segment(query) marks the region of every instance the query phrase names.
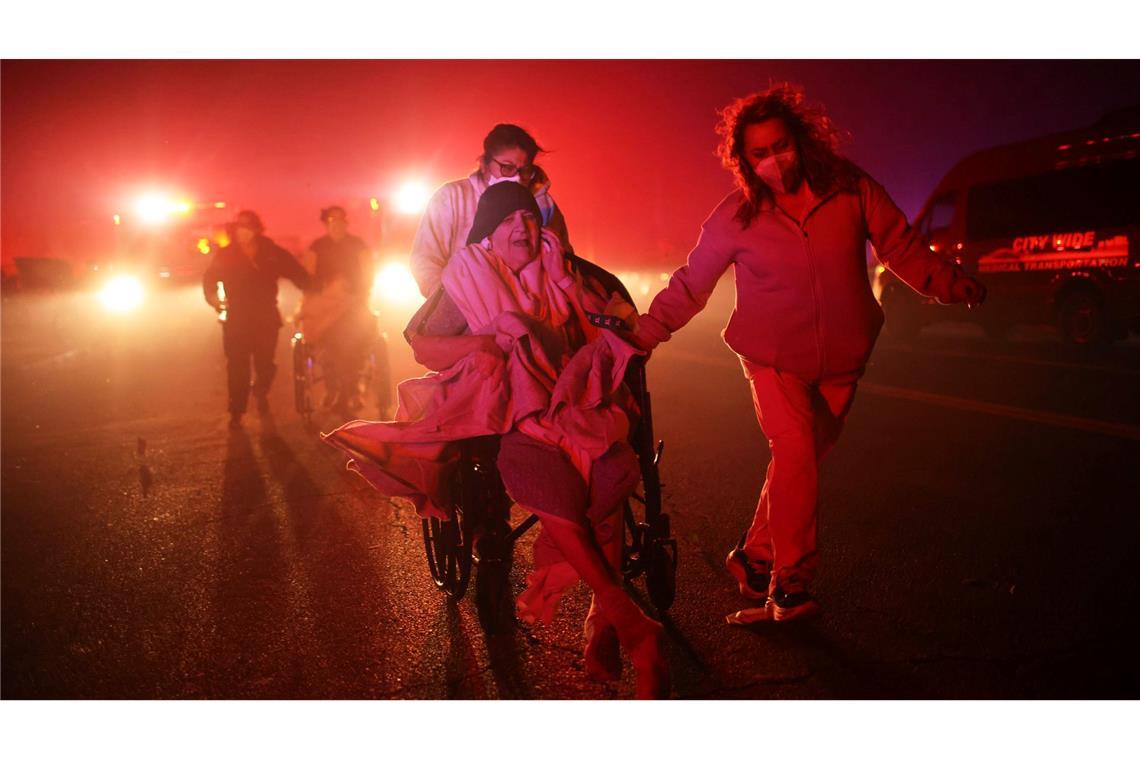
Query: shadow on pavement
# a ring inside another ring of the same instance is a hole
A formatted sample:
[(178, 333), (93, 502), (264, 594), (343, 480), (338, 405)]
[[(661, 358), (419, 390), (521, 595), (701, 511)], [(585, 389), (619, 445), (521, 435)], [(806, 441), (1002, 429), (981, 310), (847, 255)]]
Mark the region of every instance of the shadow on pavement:
[(361, 534), (361, 524), (345, 520), (341, 507), (343, 495), (326, 494), (284, 439), (272, 428), (259, 438), (270, 478), (283, 490), (286, 528), (295, 564), (303, 575), (304, 614), (309, 617), (307, 631), (320, 651), (312, 668), (320, 684), (306, 684), (306, 696), (315, 688), (319, 693), (338, 698), (367, 696), (383, 692), (384, 685), (368, 677), (382, 660), (383, 632), (392, 630), (397, 620), (392, 600), (378, 577), (373, 555), (368, 551), (369, 537)]
[(276, 518), (259, 465), (247, 433), (243, 430), (230, 432), (227, 440), (221, 503), (218, 510), (217, 565), (213, 605), (214, 624), (207, 677), (206, 696), (245, 697), (288, 696), (289, 690), (281, 684), (271, 654), (283, 638), (288, 603), (282, 591), (287, 586), (288, 566), (282, 552)]
[(928, 699), (936, 697), (918, 679), (902, 672), (910, 664), (904, 660), (897, 663), (884, 662), (880, 659), (862, 659), (842, 642), (838, 641), (816, 620), (785, 623), (763, 623), (747, 627), (751, 633), (782, 650), (798, 652), (808, 660), (809, 674), (792, 680), (811, 680), (818, 683), (822, 692), (840, 699)]
[[(446, 637), (441, 636), (438, 643), (444, 650), (447, 699), (534, 699), (535, 695), (531, 683), (533, 675), (526, 673), (524, 660), (520, 655), (520, 643), (525, 634), (517, 625), (511, 625), (508, 630), (490, 637), (477, 628), (476, 641), (468, 633), (460, 605), (471, 602), (447, 600), (440, 596), (440, 614), (444, 617), (446, 625), (436, 630), (446, 630)], [(487, 668), (495, 686), (494, 690), (488, 689), (480, 664), (479, 645), (485, 645), (489, 663)]]
[(441, 598), (440, 613), (446, 621), (447, 641), (442, 643), (445, 649), (444, 653), (446, 698), (451, 699), (487, 699), (494, 695), (488, 694), (478, 670), (478, 656), (471, 642), (464, 631), (462, 616), (458, 606), (459, 602)]
[(498, 635), (486, 637), (486, 645), (490, 661), (490, 669), (498, 690), (497, 698), (522, 699), (536, 699), (532, 684), (533, 674), (528, 675), (524, 668), (525, 662), (521, 656), (520, 641), (526, 633), (516, 624), (512, 624), (509, 630)]

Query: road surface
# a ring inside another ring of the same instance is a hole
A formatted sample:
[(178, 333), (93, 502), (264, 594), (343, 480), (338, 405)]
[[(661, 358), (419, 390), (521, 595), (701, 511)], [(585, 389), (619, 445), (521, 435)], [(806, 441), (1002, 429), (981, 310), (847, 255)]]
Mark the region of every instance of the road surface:
[[(89, 294), (8, 294), (3, 303), (2, 390), (2, 693), (5, 698), (621, 698), (632, 695), (632, 674), (609, 686), (585, 679), (580, 626), (589, 600), (582, 586), (567, 597), (553, 628), (518, 626), (502, 636), (484, 637), (471, 599), (451, 604), (431, 585), (416, 514), (369, 491), (291, 410), (287, 329), (281, 334), (272, 426), (251, 415), (242, 434), (227, 432), (220, 330), (199, 294), (189, 288), (155, 295), (134, 318), (105, 314)], [(656, 352), (649, 368), (657, 434), (664, 439), (665, 506), (680, 544), (679, 595), (666, 620), (675, 696), (682, 698), (1102, 698), (1140, 695), (1131, 620), (1140, 574), (1140, 348), (1135, 340), (1092, 356), (1064, 351), (1048, 334), (1026, 328), (1004, 347), (953, 324), (931, 327), (915, 343), (879, 343), (844, 434), (825, 464), (821, 490), (818, 595), (826, 613), (817, 621), (780, 629), (728, 627), (723, 617), (744, 605), (723, 568), (724, 557), (750, 519), (769, 457), (740, 367), (718, 336), (732, 303), (731, 281), (724, 281), (704, 314)], [(397, 334), (412, 305), (383, 307), (396, 377), (419, 373)], [(522, 588), (532, 535), (517, 548), (513, 585)], [(325, 431), (341, 422), (326, 413), (316, 420)]]

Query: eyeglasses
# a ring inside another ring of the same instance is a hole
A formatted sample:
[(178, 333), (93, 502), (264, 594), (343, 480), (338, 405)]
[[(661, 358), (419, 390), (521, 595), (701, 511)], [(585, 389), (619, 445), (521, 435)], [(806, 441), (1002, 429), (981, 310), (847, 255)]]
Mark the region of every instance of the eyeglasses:
[(505, 177), (513, 177), (521, 171), (527, 171), (531, 169), (529, 165), (521, 167), (509, 162), (501, 162), (491, 156), (490, 160), (499, 166), (500, 174)]

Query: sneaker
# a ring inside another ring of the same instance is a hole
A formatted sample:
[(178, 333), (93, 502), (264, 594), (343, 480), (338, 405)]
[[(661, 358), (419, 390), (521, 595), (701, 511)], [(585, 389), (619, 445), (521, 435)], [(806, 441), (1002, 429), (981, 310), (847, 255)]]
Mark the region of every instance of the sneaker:
[(778, 587), (768, 602), (766, 607), (770, 608), (771, 619), (776, 622), (784, 622), (796, 619), (815, 616), (821, 613), (821, 609), (818, 603), (807, 590), (801, 590), (786, 592)]
[(807, 591), (798, 591), (786, 593), (778, 589), (763, 606), (743, 609), (726, 617), (726, 622), (731, 625), (747, 626), (752, 624), (773, 622), (784, 623), (794, 620), (813, 617), (821, 613), (821, 607)]
[(739, 591), (744, 597), (755, 600), (767, 600), (770, 580), (771, 563), (763, 561), (752, 560), (747, 557), (742, 546), (738, 545), (728, 555), (726, 559), (726, 567), (731, 575), (737, 580)]

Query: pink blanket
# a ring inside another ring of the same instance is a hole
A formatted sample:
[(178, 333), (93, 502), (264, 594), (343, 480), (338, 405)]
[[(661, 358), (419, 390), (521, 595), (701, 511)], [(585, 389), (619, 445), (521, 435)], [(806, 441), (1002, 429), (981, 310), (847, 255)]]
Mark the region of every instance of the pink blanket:
[(420, 515), (447, 519), (451, 510), (441, 486), (455, 454), (452, 443), (477, 436), (502, 435), (514, 429), (564, 450), (588, 483), (591, 463), (607, 451), (615, 441), (628, 439), (633, 402), (622, 382), (630, 359), (641, 352), (610, 331), (596, 329), (585, 319), (585, 311), (604, 312), (608, 303), (585, 286), (578, 275), (569, 270), (556, 236), (544, 230), (541, 255), (516, 274), (479, 243), (456, 252), (443, 272), (443, 286), (464, 316), (472, 333), (494, 335), (503, 355), (473, 352), (448, 369), (401, 382), (395, 422), (352, 421), (322, 437), (351, 456), (349, 465), (384, 495), (411, 500)]
[(308, 291), (303, 294), (301, 303), (294, 317), (294, 321), (300, 323), (308, 342), (314, 345), (321, 343), (330, 332), (349, 314), (364, 312), (368, 307), (365, 299), (349, 294), (344, 280), (339, 277), (320, 291)]

